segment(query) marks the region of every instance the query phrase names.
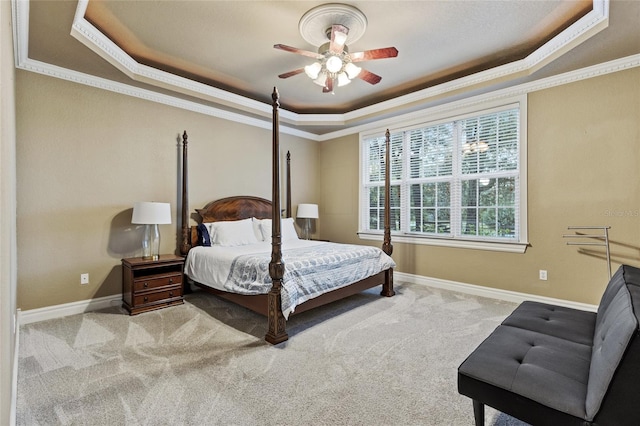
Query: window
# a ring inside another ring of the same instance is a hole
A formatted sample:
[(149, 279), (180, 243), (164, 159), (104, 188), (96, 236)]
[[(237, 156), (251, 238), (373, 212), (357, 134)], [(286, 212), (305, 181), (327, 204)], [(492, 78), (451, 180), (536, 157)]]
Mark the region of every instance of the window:
[[(525, 204), (521, 198), (525, 174), (522, 166), (521, 111), (519, 103), (504, 106), (431, 123), (424, 123), (391, 131), (391, 170), (390, 207), (391, 229), (396, 242), (399, 236), (413, 242), (472, 247), (474, 242), (479, 242), (478, 247), (512, 251), (506, 244), (526, 244)], [(360, 235), (364, 238), (380, 234), (384, 228), (384, 202), (385, 138), (383, 133), (361, 135), (361, 172)]]

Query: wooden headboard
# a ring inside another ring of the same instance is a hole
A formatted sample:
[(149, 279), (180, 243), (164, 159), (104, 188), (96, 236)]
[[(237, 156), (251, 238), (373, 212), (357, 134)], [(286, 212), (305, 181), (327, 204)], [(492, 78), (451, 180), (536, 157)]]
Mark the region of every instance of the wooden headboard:
[(195, 209), (204, 222), (228, 221), (239, 220), (255, 217), (259, 219), (264, 219), (271, 218), (272, 210), (272, 203), (268, 200), (262, 198), (250, 196), (234, 196), (210, 202), (203, 209)]
[[(260, 219), (268, 219), (272, 217), (272, 205), (271, 201), (259, 197), (249, 196), (233, 196), (210, 202), (206, 206), (201, 209), (195, 209), (200, 217), (199, 223), (207, 223), (221, 221), (232, 221), (246, 219), (254, 217)], [(199, 245), (197, 231), (197, 226), (190, 227), (190, 246), (193, 247)]]
[[(196, 210), (200, 218), (199, 223), (240, 220), (253, 217), (260, 219), (273, 218), (274, 211), (272, 202), (263, 198), (252, 196), (233, 196), (210, 202), (202, 208)], [(187, 148), (188, 138), (186, 131), (183, 132), (182, 175), (182, 235), (179, 250), (182, 255), (186, 255), (191, 247), (198, 246), (197, 226), (189, 226), (190, 214), (188, 203), (188, 152)], [(290, 152), (286, 153), (286, 194), (284, 215), (288, 218), (292, 216), (291, 201), (291, 193)], [(279, 184), (278, 187), (278, 200), (279, 198)]]

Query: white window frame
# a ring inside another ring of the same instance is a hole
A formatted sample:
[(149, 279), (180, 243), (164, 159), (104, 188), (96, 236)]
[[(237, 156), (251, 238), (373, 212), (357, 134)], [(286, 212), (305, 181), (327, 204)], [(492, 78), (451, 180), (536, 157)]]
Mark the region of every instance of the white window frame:
[[(358, 234), (360, 239), (382, 241), (384, 232), (368, 230), (368, 209), (363, 208), (368, 197), (364, 190), (365, 168), (365, 154), (364, 143), (366, 139), (383, 135), (388, 128), (392, 134), (409, 130), (486, 114), (507, 108), (519, 108), (519, 176), (520, 190), (518, 211), (519, 231), (519, 239), (515, 241), (508, 241), (497, 239), (424, 235), (401, 231), (392, 231), (392, 241), (395, 242), (459, 248), (484, 250), (519, 253), (524, 253), (528, 244), (527, 207), (527, 94), (496, 100), (480, 102), (463, 107), (435, 108), (423, 111), (420, 118), (389, 123), (384, 127), (380, 127), (359, 134), (359, 157), (360, 161), (359, 178), (359, 229)], [(407, 194), (402, 194), (402, 203), (409, 203)]]

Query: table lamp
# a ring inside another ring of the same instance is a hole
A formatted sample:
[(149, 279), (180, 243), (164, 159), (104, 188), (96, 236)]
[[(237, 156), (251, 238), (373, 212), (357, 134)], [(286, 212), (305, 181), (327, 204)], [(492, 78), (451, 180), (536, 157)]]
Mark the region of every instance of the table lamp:
[(145, 224), (145, 230), (142, 245), (143, 253), (142, 258), (148, 260), (159, 260), (160, 236), (158, 224), (171, 224), (171, 212), (169, 203), (151, 202), (136, 202), (133, 207), (132, 224)]
[(318, 205), (314, 204), (299, 204), (297, 211), (297, 218), (301, 218), (306, 219), (305, 226), (303, 230), (303, 238), (307, 240), (311, 239), (310, 238), (311, 224), (311, 219), (318, 219), (319, 215), (318, 209)]

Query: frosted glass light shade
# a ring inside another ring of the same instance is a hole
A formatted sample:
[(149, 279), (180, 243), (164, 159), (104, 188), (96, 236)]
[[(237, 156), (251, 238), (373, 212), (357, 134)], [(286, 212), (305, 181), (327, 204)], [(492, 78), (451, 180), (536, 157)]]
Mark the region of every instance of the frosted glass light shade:
[(321, 64), (318, 62), (314, 62), (313, 64), (305, 66), (304, 69), (307, 76), (314, 80), (317, 78), (322, 68)]
[(313, 80), (314, 83), (321, 86), (326, 86), (327, 76), (326, 72), (322, 71), (315, 80)]
[(334, 73), (336, 73), (340, 71), (343, 65), (343, 64), (342, 60), (338, 57), (336, 56), (332, 56), (327, 59), (326, 64), (326, 68), (329, 72)]
[(357, 66), (350, 62), (345, 67), (345, 71), (350, 79), (354, 79), (355, 78), (360, 74), (361, 70), (361, 68)]
[(348, 77), (346, 73), (343, 72), (338, 75), (338, 85), (339, 87), (344, 86), (350, 83), (351, 81)]

